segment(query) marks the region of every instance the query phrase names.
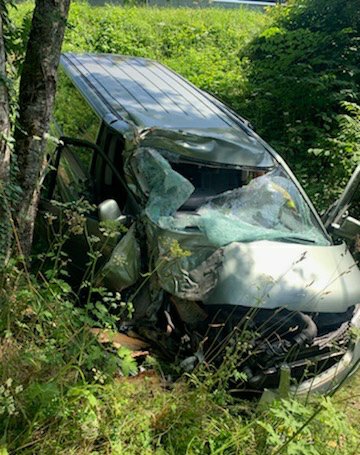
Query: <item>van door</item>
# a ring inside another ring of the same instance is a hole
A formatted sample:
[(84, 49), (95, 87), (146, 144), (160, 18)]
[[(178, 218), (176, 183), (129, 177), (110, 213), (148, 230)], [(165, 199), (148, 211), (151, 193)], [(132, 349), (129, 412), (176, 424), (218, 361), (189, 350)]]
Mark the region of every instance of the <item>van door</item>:
[[(101, 126), (97, 142), (99, 146), (103, 151), (107, 158), (102, 164), (97, 163), (94, 170), (97, 191), (101, 200), (114, 199), (117, 203), (122, 212), (126, 214), (129, 209), (129, 193), (126, 186), (123, 165), (123, 157), (124, 141), (120, 134), (112, 130), (104, 122)], [(114, 169), (118, 172), (116, 176)]]
[[(95, 251), (101, 251), (101, 256), (97, 260), (97, 270), (101, 267), (108, 259), (119, 238), (118, 236), (104, 236), (100, 223), (98, 211), (99, 204), (104, 201), (104, 195), (101, 190), (102, 182), (97, 182), (97, 178), (101, 179), (97, 169), (104, 169), (109, 166), (117, 178), (118, 176), (112, 163), (110, 163), (105, 153), (95, 144), (75, 138), (62, 138), (55, 154), (55, 163), (47, 179), (47, 193), (41, 204), (41, 210), (49, 212), (57, 218), (57, 228), (61, 230), (61, 234), (68, 237), (64, 245), (64, 250), (71, 259), (71, 277), (74, 284), (79, 284), (84, 277), (88, 278), (89, 264), (92, 260), (90, 256)], [(95, 238), (100, 240), (92, 243)]]
[(329, 209), (324, 215), (323, 220), (326, 228), (334, 237), (343, 238), (347, 240), (354, 241), (360, 236), (360, 163), (354, 172), (341, 196)]

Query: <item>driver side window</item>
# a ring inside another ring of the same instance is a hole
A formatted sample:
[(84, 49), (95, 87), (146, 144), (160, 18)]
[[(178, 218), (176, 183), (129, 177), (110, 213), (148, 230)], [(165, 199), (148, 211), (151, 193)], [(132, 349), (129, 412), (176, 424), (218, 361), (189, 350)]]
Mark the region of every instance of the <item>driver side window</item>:
[[(54, 109), (54, 118), (52, 123), (53, 135), (58, 137), (65, 136), (87, 141), (95, 144), (99, 129), (100, 124), (100, 120), (70, 80), (61, 69), (59, 69), (58, 78), (58, 89), (56, 95)], [(81, 145), (67, 145), (62, 149), (59, 163), (55, 186), (55, 192), (51, 197), (56, 200), (65, 202), (74, 201), (83, 198), (92, 203), (96, 202), (95, 200), (94, 177), (91, 171), (91, 166), (94, 162), (94, 149)]]

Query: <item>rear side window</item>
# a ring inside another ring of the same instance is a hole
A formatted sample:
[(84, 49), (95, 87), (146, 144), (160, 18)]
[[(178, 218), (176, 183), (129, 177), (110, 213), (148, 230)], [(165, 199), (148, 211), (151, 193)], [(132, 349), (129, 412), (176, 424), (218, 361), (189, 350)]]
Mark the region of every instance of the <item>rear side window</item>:
[[(57, 88), (52, 119), (50, 126), (50, 139), (47, 143), (47, 155), (51, 166), (55, 157), (54, 153), (58, 142), (53, 139), (62, 136), (66, 136), (90, 142), (95, 144), (97, 138), (100, 125), (100, 120), (66, 75), (63, 70), (59, 69)], [(81, 197), (93, 202), (94, 198), (93, 184), (90, 172), (94, 157), (94, 153), (91, 148), (79, 146), (75, 147), (67, 147), (63, 151), (59, 165), (56, 182), (55, 194), (49, 196), (55, 199), (66, 201), (74, 201)], [(50, 179), (45, 179), (44, 187), (47, 188), (51, 180), (51, 176)]]
[[(58, 136), (63, 135), (85, 140), (95, 143), (98, 133), (100, 124), (100, 120), (91, 108), (83, 98), (63, 71), (60, 68), (58, 76), (58, 88), (55, 101), (54, 112), (53, 129), (57, 131)], [(82, 157), (82, 161), (89, 169), (91, 155), (86, 152)]]
[(62, 151), (58, 168), (55, 191), (54, 198), (56, 200), (66, 202), (72, 202), (80, 199), (84, 199), (92, 203), (96, 202), (93, 181), (89, 172), (89, 164), (92, 160), (94, 153), (94, 151), (90, 148), (78, 146), (66, 146)]

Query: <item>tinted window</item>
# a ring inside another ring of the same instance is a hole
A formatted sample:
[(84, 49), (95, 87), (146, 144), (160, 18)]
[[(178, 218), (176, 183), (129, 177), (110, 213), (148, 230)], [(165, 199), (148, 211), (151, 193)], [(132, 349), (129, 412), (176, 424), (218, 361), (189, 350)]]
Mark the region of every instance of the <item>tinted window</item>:
[(91, 162), (94, 152), (91, 148), (68, 146), (63, 149), (60, 160), (57, 175), (54, 199), (66, 202), (78, 200), (82, 198), (87, 200), (90, 202), (95, 202), (95, 198), (93, 185), (93, 181), (90, 175), (88, 163)]

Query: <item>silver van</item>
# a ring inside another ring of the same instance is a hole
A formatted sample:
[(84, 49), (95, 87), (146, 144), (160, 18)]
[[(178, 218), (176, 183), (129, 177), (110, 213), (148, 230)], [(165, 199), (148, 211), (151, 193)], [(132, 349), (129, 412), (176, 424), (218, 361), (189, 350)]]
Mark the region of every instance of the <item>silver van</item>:
[[(136, 57), (100, 54), (68, 54), (61, 56), (62, 72), (58, 95), (62, 108), (55, 110), (55, 125), (61, 136), (54, 155), (40, 209), (58, 213), (68, 204), (87, 199), (96, 209), (87, 214), (86, 234), (79, 233), (68, 240), (67, 249), (71, 258), (74, 276), (85, 270), (90, 236), (98, 236), (103, 247), (96, 278), (98, 282), (132, 300), (135, 309), (134, 318), (126, 324), (167, 352), (181, 358), (184, 368), (191, 369), (197, 362), (218, 361), (225, 346), (230, 346), (234, 337), (248, 347), (233, 352), (239, 357), (238, 368), (246, 380), (246, 389), (261, 391), (265, 388), (277, 388), (284, 365), (290, 371), (292, 387), (300, 394), (310, 391), (325, 392), (332, 389), (357, 367), (360, 357), (360, 271), (350, 251), (359, 240), (360, 222), (353, 216), (351, 202), (360, 188), (360, 165), (356, 170), (342, 196), (321, 219), (284, 160), (256, 134), (248, 122), (219, 101), (158, 62)], [(104, 247), (101, 226), (105, 221), (124, 226), (126, 231)]]

